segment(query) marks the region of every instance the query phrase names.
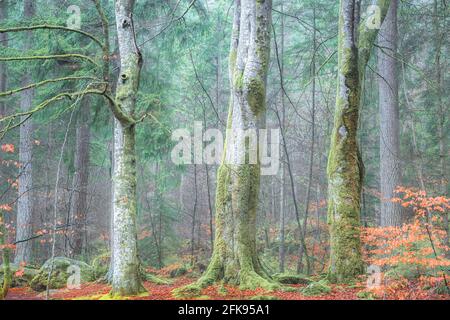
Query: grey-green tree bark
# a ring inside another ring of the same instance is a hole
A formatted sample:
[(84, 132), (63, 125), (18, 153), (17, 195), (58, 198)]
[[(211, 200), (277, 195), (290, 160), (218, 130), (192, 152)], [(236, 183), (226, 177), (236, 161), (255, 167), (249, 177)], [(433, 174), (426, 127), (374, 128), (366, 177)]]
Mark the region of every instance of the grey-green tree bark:
[[(365, 70), (378, 32), (377, 26), (372, 25), (369, 20), (360, 21), (360, 10), (359, 1), (353, 0), (341, 0), (339, 16), (337, 93), (333, 128), (327, 168), (328, 182), (328, 221), (330, 232), (330, 252), (329, 277), (333, 282), (345, 282), (364, 272), (364, 266), (361, 254), (360, 231), (360, 207), (362, 186), (364, 171), (357, 141), (357, 133), (360, 105), (360, 99)], [(384, 20), (390, 1), (386, 0), (379, 0), (375, 2), (379, 10), (376, 14), (381, 22)], [(374, 19), (371, 15), (365, 19)]]
[[(313, 39), (311, 69), (311, 139), (309, 159), (309, 164), (308, 183), (306, 196), (305, 203), (305, 209), (303, 223), (303, 230), (299, 231), (302, 233), (302, 238), (305, 239), (307, 230), (308, 223), (310, 202), (313, 180), (314, 153), (315, 151), (316, 130), (315, 126), (316, 122), (316, 57), (317, 44), (316, 25), (316, 9), (314, 5), (313, 10)], [(304, 247), (300, 244), (298, 253), (299, 253), (297, 269), (297, 273), (303, 273), (303, 257)], [(310, 269), (306, 271), (309, 273)]]
[(116, 89), (116, 104), (115, 115), (117, 119), (114, 134), (114, 172), (113, 177), (114, 181), (113, 200), (113, 245), (112, 249), (114, 252), (111, 296), (123, 296), (136, 295), (145, 291), (141, 283), (137, 247), (137, 234), (136, 221), (137, 209), (136, 186), (136, 167), (135, 130), (136, 122), (134, 118), (136, 99), (139, 83), (140, 72), (142, 65), (142, 58), (135, 40), (135, 33), (132, 16), (135, 2), (134, 0), (115, 0), (115, 12), (120, 58), (120, 72)]
[(400, 204), (390, 200), (396, 196), (395, 190), (401, 183), (399, 128), (398, 78), (398, 73), (396, 60), (397, 56), (397, 43), (398, 39), (397, 20), (397, 12), (398, 0), (393, 0), (391, 4), (381, 27), (378, 37), (378, 47), (377, 54), (378, 58), (379, 88), (380, 135), (380, 178), (381, 200), (381, 213), (380, 226), (400, 226), (402, 223), (402, 208)]
[[(282, 274), (285, 270), (285, 223), (286, 221), (285, 210), (286, 196), (285, 198), (286, 190), (285, 176), (284, 152), (283, 152), (280, 158), (280, 196), (279, 219), (279, 253), (278, 251), (279, 259), (279, 270)], [(281, 37), (280, 68), (280, 85), (283, 90), (284, 86), (284, 56), (285, 38), (284, 34), (285, 30), (284, 25), (284, 21), (285, 17), (283, 15), (281, 18)], [(281, 89), (281, 95), (280, 99), (281, 105), (281, 126), (284, 130), (285, 124), (285, 116), (286, 112), (285, 107), (285, 94)], [(281, 11), (283, 11), (283, 4), (281, 4)]]
[(218, 170), (216, 197), (216, 230), (213, 253), (209, 266), (201, 278), (194, 284), (179, 290), (181, 292), (192, 290), (197, 292), (200, 288), (219, 281), (236, 285), (242, 288), (252, 288), (261, 287), (269, 289), (276, 286), (262, 266), (256, 252), (256, 214), (260, 184), (260, 164), (258, 158), (255, 164), (245, 160), (250, 153), (256, 150), (250, 150), (250, 144), (244, 135), (235, 133), (250, 129), (256, 132), (265, 124), (265, 116), (266, 82), (270, 48), (271, 8), (271, 0), (236, 0), (229, 62), (229, 71), (231, 82), (231, 97), (227, 127), (227, 133), (222, 162)]
[[(448, 134), (446, 134), (446, 130), (448, 130), (447, 121), (448, 123), (447, 107), (443, 100), (443, 82), (441, 56), (444, 39), (446, 32), (440, 29), (439, 14), (440, 10), (439, 5), (437, 0), (434, 0), (433, 7), (433, 30), (436, 38), (435, 39), (435, 80), (436, 93), (437, 111), (438, 119), (437, 123), (439, 144), (439, 163), (440, 185), (440, 193), (442, 196), (446, 196), (448, 192), (448, 178), (446, 177), (447, 173), (448, 151), (447, 144)], [(449, 214), (445, 213), (443, 217), (443, 223), (446, 234), (445, 245), (450, 246), (450, 237)], [(450, 259), (450, 251), (446, 251), (446, 257)], [(447, 16), (446, 11), (443, 10), (444, 14), (443, 17), (444, 21)]]
[[(17, 205), (16, 241), (28, 239), (32, 236), (32, 212), (33, 208), (32, 187), (32, 162), (33, 140), (33, 125), (31, 119), (20, 124), (19, 160), (21, 167), (18, 182), (19, 186), (18, 190), (19, 194)], [(31, 241), (24, 241), (17, 244), (16, 249), (14, 262), (18, 264), (22, 262), (29, 263), (31, 259), (31, 253), (32, 245)], [(34, 92), (33, 88), (22, 92), (20, 96), (20, 108), (21, 112), (26, 112), (32, 107), (32, 103)], [(35, 15), (35, 1), (27, 0), (24, 3), (24, 16), (27, 21)], [(22, 78), (22, 86), (26, 86), (32, 82), (31, 74), (27, 72)], [(31, 49), (32, 33), (27, 31), (27, 37), (24, 50)], [(21, 120), (25, 120), (27, 116), (23, 116)]]
[(73, 235), (71, 246), (72, 246), (72, 253), (75, 257), (81, 255), (85, 243), (86, 229), (87, 207), (88, 182), (89, 178), (89, 154), (90, 132), (90, 105), (91, 99), (85, 96), (81, 103), (77, 121), (76, 135), (75, 156), (74, 166), (75, 170), (72, 183), (73, 193), (70, 210)]

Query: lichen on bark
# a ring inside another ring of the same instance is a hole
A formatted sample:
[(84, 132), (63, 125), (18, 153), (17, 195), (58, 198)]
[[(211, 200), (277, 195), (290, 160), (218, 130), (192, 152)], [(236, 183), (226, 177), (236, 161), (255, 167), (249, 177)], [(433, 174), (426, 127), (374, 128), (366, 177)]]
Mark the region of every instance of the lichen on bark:
[(146, 290), (141, 283), (139, 261), (137, 247), (137, 229), (136, 225), (137, 207), (136, 187), (137, 179), (136, 172), (135, 127), (134, 114), (140, 74), (142, 63), (142, 58), (135, 42), (135, 32), (132, 17), (134, 1), (130, 0), (117, 0), (115, 7), (117, 31), (120, 56), (120, 75), (117, 83), (116, 100), (117, 109), (114, 114), (116, 118), (114, 134), (114, 164), (113, 187), (113, 226), (112, 257), (112, 289), (109, 296), (113, 298), (142, 294)]
[(247, 0), (237, 0), (235, 4), (235, 13), (230, 54), (231, 95), (226, 137), (222, 161), (218, 170), (216, 196), (216, 228), (213, 255), (206, 271), (196, 283), (175, 290), (175, 296), (189, 296), (201, 294), (201, 289), (216, 282), (233, 284), (245, 289), (263, 288), (271, 291), (280, 285), (271, 278), (260, 262), (256, 248), (256, 216), (260, 183), (260, 165), (259, 160), (255, 163), (239, 162), (238, 159), (247, 159), (250, 146), (248, 139), (239, 136), (234, 139), (234, 130), (259, 129), (264, 119), (267, 69), (267, 61), (262, 60), (261, 57), (268, 59), (270, 38), (271, 16), (271, 1)]
[[(364, 169), (357, 141), (357, 132), (360, 104), (360, 99), (365, 70), (376, 35), (378, 31), (368, 28), (364, 20), (358, 27), (356, 17), (358, 9), (355, 0), (340, 0), (338, 51), (338, 79), (334, 126), (332, 133), (327, 169), (328, 181), (328, 221), (330, 233), (330, 264), (327, 278), (334, 282), (346, 282), (364, 272), (364, 265), (361, 254), (360, 229), (360, 200), (364, 173)], [(383, 21), (390, 1), (380, 0), (376, 2), (380, 7)]]

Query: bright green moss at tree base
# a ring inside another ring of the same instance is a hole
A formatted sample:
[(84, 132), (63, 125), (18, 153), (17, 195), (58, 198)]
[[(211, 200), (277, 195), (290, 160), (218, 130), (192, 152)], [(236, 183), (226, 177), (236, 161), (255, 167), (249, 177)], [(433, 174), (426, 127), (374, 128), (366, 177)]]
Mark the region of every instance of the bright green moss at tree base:
[(331, 292), (331, 287), (329, 286), (329, 282), (326, 280), (322, 279), (321, 281), (315, 282), (310, 283), (310, 284), (301, 290), (301, 293), (305, 295), (306, 296), (314, 296), (327, 294)]
[[(228, 130), (221, 165), (218, 170), (216, 196), (216, 228), (213, 254), (209, 265), (203, 276), (195, 283), (173, 291), (176, 297), (200, 295), (203, 288), (215, 283), (224, 283), (237, 286), (241, 289), (251, 289), (262, 288), (266, 290), (273, 290), (280, 287), (263, 267), (258, 257), (256, 247), (256, 216), (260, 186), (260, 165), (259, 160), (256, 164), (242, 163), (227, 163), (235, 158), (246, 159), (249, 154), (249, 144), (247, 140), (232, 139)], [(228, 129), (258, 129), (265, 111), (267, 67), (269, 58), (270, 44), (271, 10), (271, 1), (258, 0), (256, 7), (256, 19), (251, 19), (251, 6), (240, 6), (240, 2), (236, 2), (235, 12), (239, 17), (233, 25), (232, 40), (230, 55), (230, 78), (232, 82), (231, 95), (227, 126)], [(239, 26), (248, 23), (256, 30), (256, 39), (245, 33), (240, 34)], [(233, 143), (232, 148), (238, 154), (229, 155), (229, 160), (226, 153), (230, 143)], [(236, 51), (238, 45), (248, 49)]]
[[(257, 199), (257, 193), (259, 182), (259, 165), (244, 165), (234, 166), (222, 164), (218, 171), (218, 182), (216, 198), (216, 238), (214, 244), (214, 251), (209, 265), (203, 276), (195, 283), (172, 291), (176, 297), (190, 297), (200, 295), (203, 288), (218, 282), (226, 283), (237, 286), (241, 289), (251, 289), (262, 288), (270, 291), (281, 287), (264, 270), (259, 261), (256, 251), (255, 226)], [(238, 242), (233, 246), (231, 239)]]

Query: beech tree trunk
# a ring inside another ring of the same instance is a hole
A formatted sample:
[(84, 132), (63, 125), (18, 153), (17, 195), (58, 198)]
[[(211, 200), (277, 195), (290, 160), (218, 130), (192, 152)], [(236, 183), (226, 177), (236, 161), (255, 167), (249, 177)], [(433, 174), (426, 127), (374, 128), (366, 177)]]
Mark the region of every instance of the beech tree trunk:
[[(32, 163), (33, 129), (31, 118), (20, 126), (19, 159), (21, 166), (18, 182), (19, 186), (18, 190), (19, 195), (17, 206), (16, 241), (28, 239), (32, 236), (32, 211), (33, 207), (32, 190)], [(29, 263), (31, 259), (32, 241), (25, 241), (17, 244), (14, 262), (18, 264), (22, 262)], [(30, 89), (22, 92), (20, 96), (20, 108), (21, 112), (27, 112), (32, 106), (34, 90)], [(25, 19), (29, 20), (34, 16), (35, 10), (35, 1), (31, 0), (24, 1), (24, 13)], [(26, 86), (32, 82), (31, 74), (26, 73), (21, 80), (22, 86)], [(25, 50), (28, 50), (31, 46), (32, 33), (28, 31), (27, 36), (29, 40), (25, 45)], [(26, 120), (23, 116), (20, 120)]]
[[(284, 151), (280, 158), (280, 197), (279, 220), (279, 270), (282, 274), (285, 270), (285, 218), (286, 189), (285, 178)], [(284, 33), (284, 15), (281, 18), (281, 46), (280, 69), (280, 85), (283, 90), (284, 87), (284, 44), (285, 40)], [(285, 125), (285, 95), (283, 91), (281, 91), (281, 122), (280, 126), (284, 129)], [(281, 2), (281, 11), (283, 11), (283, 5)]]
[[(315, 135), (316, 131), (315, 127), (316, 101), (316, 48), (317, 44), (316, 33), (316, 10), (313, 6), (313, 40), (311, 70), (312, 85), (311, 90), (311, 139), (309, 159), (309, 164), (308, 183), (306, 196), (305, 203), (305, 208), (303, 224), (303, 230), (298, 231), (302, 233), (301, 238), (306, 239), (308, 221), (309, 215), (309, 211), (311, 192), (313, 180), (314, 153), (315, 139)], [(304, 249), (302, 245), (299, 245), (298, 256), (297, 273), (303, 273), (303, 257)], [(311, 270), (307, 270), (308, 275)]]
[(252, 164), (244, 160), (249, 151), (247, 140), (243, 135), (231, 136), (238, 130), (254, 129), (256, 133), (265, 122), (265, 100), (267, 71), (270, 47), (271, 9), (271, 0), (236, 0), (230, 54), (231, 99), (227, 127), (227, 133), (222, 162), (218, 170), (216, 198), (216, 230), (213, 254), (209, 265), (205, 273), (192, 288), (205, 286), (218, 281), (238, 285), (242, 288), (253, 288), (261, 287), (269, 289), (276, 286), (264, 270), (257, 255), (256, 248), (256, 214), (260, 184), (260, 163)]
[(398, 77), (398, 73), (396, 60), (398, 35), (397, 26), (397, 0), (393, 0), (380, 30), (378, 37), (378, 48), (379, 98), (380, 120), (380, 178), (381, 200), (381, 215), (380, 226), (400, 226), (402, 223), (402, 208), (400, 204), (391, 201), (395, 196), (395, 188), (401, 184), (399, 130)]
[(114, 182), (113, 199), (113, 248), (114, 253), (111, 296), (125, 296), (136, 295), (145, 291), (141, 283), (137, 247), (137, 231), (136, 222), (137, 208), (136, 185), (136, 171), (135, 128), (136, 123), (133, 119), (135, 110), (136, 97), (138, 89), (140, 72), (142, 64), (142, 58), (135, 41), (135, 35), (132, 17), (135, 0), (116, 0), (115, 9), (117, 32), (120, 55), (120, 73), (116, 90), (116, 101), (117, 107), (122, 113), (116, 124), (114, 134), (114, 171), (113, 178)]
[(70, 209), (73, 234), (72, 253), (75, 256), (81, 255), (84, 247), (86, 235), (87, 203), (87, 197), (89, 174), (89, 161), (90, 125), (89, 121), (90, 117), (90, 100), (88, 97), (84, 97), (81, 104), (80, 112), (78, 116), (78, 120), (76, 132), (75, 161), (75, 170), (73, 178), (72, 186), (74, 189), (73, 196)]
[[(328, 221), (330, 232), (330, 250), (329, 279), (334, 282), (345, 282), (364, 272), (364, 266), (361, 254), (360, 231), (360, 206), (364, 169), (357, 142), (357, 132), (362, 86), (364, 79), (365, 68), (369, 59), (378, 30), (372, 27), (365, 21), (360, 22), (359, 2), (355, 0), (340, 0), (338, 54), (338, 83), (334, 121), (327, 167), (328, 183)], [(379, 0), (374, 2), (380, 10), (381, 16), (383, 22), (390, 0)]]
[[(441, 31), (439, 24), (439, 8), (438, 1), (434, 0), (433, 13), (434, 17), (433, 22), (435, 38), (435, 71), (436, 91), (438, 122), (439, 156), (439, 164), (440, 186), (439, 191), (441, 196), (447, 196), (448, 190), (447, 165), (448, 158), (447, 157), (448, 153), (447, 149), (447, 137), (446, 132), (448, 117), (447, 106), (444, 104), (442, 92), (443, 87), (442, 66), (441, 61), (442, 47), (446, 33), (445, 29)], [(449, 213), (445, 213), (443, 216), (443, 224), (446, 231), (446, 237), (444, 241), (445, 245), (450, 246), (450, 236)], [(450, 260), (450, 251), (446, 251), (446, 257)]]

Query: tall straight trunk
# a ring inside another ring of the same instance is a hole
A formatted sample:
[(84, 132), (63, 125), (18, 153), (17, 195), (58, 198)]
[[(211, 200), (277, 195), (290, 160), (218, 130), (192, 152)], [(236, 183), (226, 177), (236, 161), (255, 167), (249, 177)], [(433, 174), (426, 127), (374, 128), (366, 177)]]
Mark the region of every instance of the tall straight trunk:
[[(308, 181), (307, 192), (306, 196), (304, 217), (303, 226), (303, 230), (299, 230), (302, 232), (302, 238), (305, 239), (306, 237), (307, 227), (309, 212), (310, 201), (313, 178), (314, 153), (315, 139), (315, 130), (316, 96), (316, 48), (317, 44), (316, 33), (316, 10), (314, 5), (313, 10), (313, 44), (312, 51), (311, 72), (312, 81), (311, 92), (312, 101), (311, 108), (311, 139), (309, 159), (309, 166)], [(298, 274), (303, 272), (303, 246), (299, 245), (299, 250), (297, 270)], [(307, 273), (311, 272), (307, 269)]]
[(285, 172), (284, 168), (283, 157), (281, 157), (280, 166), (280, 199), (279, 222), (279, 253), (278, 251), (279, 259), (279, 271), (284, 273), (285, 269), (285, 219), (285, 210), (286, 196), (285, 198), (286, 190)]
[(227, 128), (227, 133), (222, 162), (218, 170), (216, 201), (216, 231), (213, 255), (205, 273), (195, 284), (188, 287), (190, 289), (197, 289), (219, 281), (238, 285), (242, 288), (273, 288), (275, 284), (264, 270), (257, 255), (256, 248), (256, 212), (260, 187), (260, 163), (252, 164), (245, 161), (246, 155), (249, 151), (245, 136), (232, 134), (238, 130), (252, 129), (256, 131), (264, 124), (266, 109), (265, 105), (266, 81), (270, 47), (271, 7), (271, 1), (243, 0), (236, 0), (230, 55), (231, 98)]
[(123, 114), (116, 123), (114, 135), (114, 163), (113, 220), (113, 249), (114, 253), (112, 285), (111, 296), (123, 296), (136, 295), (145, 291), (141, 283), (137, 247), (137, 228), (136, 224), (137, 208), (136, 185), (137, 181), (136, 172), (135, 129), (136, 122), (132, 120), (135, 112), (136, 97), (139, 85), (140, 72), (142, 65), (142, 58), (135, 41), (135, 34), (132, 17), (135, 0), (115, 0), (115, 11), (118, 41), (120, 54), (120, 73), (116, 89), (116, 104)]
[[(6, 296), (8, 292), (9, 288), (11, 284), (12, 276), (10, 268), (10, 250), (6, 248), (3, 248), (2, 253), (3, 277), (3, 281), (0, 285), (0, 300), (3, 300)], [(0, 246), (7, 244), (7, 231), (5, 225), (5, 218), (4, 213), (0, 210)], [(0, 64), (0, 92), (6, 91), (6, 83), (7, 79), (6, 70), (6, 64), (2, 63), (4, 64)], [(0, 1), (0, 22), (4, 23), (7, 17), (7, 5), (6, 1)], [(0, 46), (7, 47), (7, 37), (5, 32), (0, 35)], [(6, 113), (6, 106), (4, 102), (0, 99), (0, 116), (4, 116)], [(2, 171), (1, 177), (4, 176)]]
[[(369, 59), (378, 30), (365, 21), (360, 22), (359, 1), (353, 0), (340, 0), (338, 54), (338, 78), (336, 103), (333, 129), (327, 167), (328, 183), (328, 221), (330, 232), (330, 251), (329, 277), (332, 282), (345, 282), (364, 272), (364, 266), (361, 253), (360, 232), (360, 206), (364, 169), (357, 142), (357, 132), (362, 86), (366, 66)], [(386, 0), (375, 1), (381, 13), (381, 21), (383, 21), (390, 1)]]
[(380, 178), (381, 200), (381, 213), (380, 226), (400, 226), (402, 223), (402, 209), (401, 204), (391, 201), (395, 196), (395, 188), (401, 184), (399, 130), (398, 76), (398, 72), (396, 60), (398, 36), (397, 25), (397, 12), (398, 0), (392, 0), (391, 4), (378, 36), (378, 48), (379, 97), (380, 121)]
[[(7, 72), (6, 63), (0, 63), (0, 92), (5, 92), (7, 87)], [(2, 23), (6, 23), (7, 15), (7, 1), (0, 1), (0, 22)], [(8, 45), (7, 40), (7, 33), (0, 33), (0, 48), (4, 47), (5, 49)], [(0, 116), (4, 116), (6, 113), (6, 105), (3, 99), (0, 98)]]
[[(285, 205), (286, 201), (285, 196), (286, 192), (285, 176), (285, 172), (284, 157), (282, 156), (280, 160), (280, 199), (279, 222), (279, 271), (284, 273), (285, 269)], [(285, 41), (284, 30), (284, 14), (281, 18), (281, 46), (280, 69), (280, 83), (282, 90), (284, 87), (284, 45)], [(281, 91), (281, 126), (284, 130), (285, 122), (285, 95), (283, 91)], [(281, 10), (283, 13), (283, 5), (281, 2)]]
[(83, 249), (86, 236), (87, 202), (87, 197), (89, 174), (89, 155), (90, 133), (89, 123), (90, 115), (90, 104), (91, 100), (86, 96), (82, 101), (77, 123), (76, 134), (75, 159), (75, 170), (72, 183), (72, 187), (74, 188), (70, 211), (73, 234), (72, 249), (73, 247), (72, 254), (75, 256), (81, 255)]
[[(442, 87), (443, 83), (442, 74), (441, 56), (442, 46), (446, 32), (440, 30), (439, 21), (439, 12), (438, 1), (434, 0), (433, 16), (434, 15), (433, 23), (435, 39), (435, 70), (436, 94), (438, 121), (439, 156), (439, 163), (440, 185), (439, 191), (441, 196), (446, 196), (448, 191), (447, 166), (447, 139), (446, 132), (447, 107), (444, 105), (442, 97)], [(449, 214), (445, 212), (443, 219), (444, 228), (446, 231), (445, 245), (450, 246), (450, 237)], [(450, 251), (446, 251), (446, 257), (450, 259)]]
[[(17, 207), (16, 241), (28, 239), (32, 236), (32, 211), (33, 207), (32, 190), (32, 162), (33, 128), (31, 120), (27, 120), (20, 127), (19, 160), (21, 167), (21, 171), (19, 177), (19, 189), (18, 187), (19, 197)], [(32, 241), (25, 241), (17, 244), (14, 262), (18, 263), (22, 262), (29, 263), (31, 259)], [(20, 98), (20, 106), (21, 112), (26, 112), (31, 108), (34, 91), (30, 89), (22, 92)], [(35, 1), (31, 0), (26, 0), (24, 3), (24, 13), (25, 19), (30, 19), (34, 16), (35, 10)], [(22, 77), (22, 87), (32, 82), (31, 74), (27, 73)], [(32, 34), (28, 31), (26, 44), (24, 49), (27, 50), (31, 47), (31, 40)], [(25, 116), (20, 119), (25, 121)]]
[(194, 256), (195, 250), (195, 230), (197, 215), (198, 196), (197, 183), (197, 165), (194, 164), (194, 201), (192, 218), (191, 233), (191, 265), (193, 266), (195, 262)]
[[(211, 253), (212, 255), (214, 241), (214, 237), (213, 216), (213, 210), (211, 197), (210, 184), (210, 177), (209, 166), (205, 162), (204, 169), (205, 167), (206, 185), (207, 198), (208, 204), (209, 230)], [(219, 89), (218, 85), (219, 81), (219, 66), (217, 66), (216, 71), (216, 105), (218, 109), (219, 101)], [(206, 129), (207, 125), (206, 116), (206, 111), (204, 107), (203, 110), (203, 125)], [(220, 59), (216, 60), (220, 62)]]
[[(6, 248), (2, 248), (2, 270), (3, 276), (2, 282), (0, 282), (0, 300), (2, 300), (6, 297), (12, 282), (12, 275), (10, 267), (10, 249)], [(0, 246), (7, 245), (7, 230), (5, 226), (5, 219), (4, 212), (0, 210)]]

